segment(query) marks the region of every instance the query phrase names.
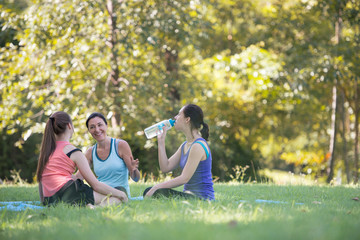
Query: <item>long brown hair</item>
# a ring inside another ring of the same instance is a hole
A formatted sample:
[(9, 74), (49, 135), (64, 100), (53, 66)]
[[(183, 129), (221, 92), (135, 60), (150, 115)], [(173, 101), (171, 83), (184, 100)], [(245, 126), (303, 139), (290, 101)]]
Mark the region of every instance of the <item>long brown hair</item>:
[(72, 121), (69, 115), (64, 112), (60, 111), (52, 114), (47, 121), (44, 132), (41, 145), (40, 152), (37, 169), (37, 179), (39, 183), (41, 180), (43, 171), (51, 155), (55, 151), (56, 145), (56, 140), (55, 135), (58, 135), (64, 133), (68, 123), (72, 124)]
[(195, 129), (199, 129), (202, 137), (206, 140), (208, 140), (209, 134), (209, 126), (203, 121), (204, 115), (202, 109), (197, 105), (193, 104), (189, 104), (185, 106), (183, 111), (185, 117), (190, 117), (191, 126), (191, 130), (195, 128)]

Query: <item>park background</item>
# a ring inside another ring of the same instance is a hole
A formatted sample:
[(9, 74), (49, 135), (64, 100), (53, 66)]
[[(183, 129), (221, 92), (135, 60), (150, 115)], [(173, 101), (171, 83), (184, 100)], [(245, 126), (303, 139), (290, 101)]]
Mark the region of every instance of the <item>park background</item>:
[[(210, 146), (212, 151), (214, 182), (237, 180), (261, 182), (271, 180), (282, 172), (290, 172), (321, 183), (358, 183), (359, 160), (360, 67), (360, 2), (355, 0), (217, 0), (169, 1), (151, 0), (147, 1), (129, 0), (50, 1), (0, 0), (0, 27), (0, 180), (34, 182), (39, 149), (45, 124), (51, 113), (61, 110), (70, 113), (76, 130), (72, 142), (84, 150), (94, 143), (85, 126), (86, 117), (94, 111), (102, 112), (109, 121), (108, 135), (126, 140), (131, 146), (134, 156), (140, 160), (140, 169), (145, 180), (161, 177), (157, 161), (157, 139), (146, 140), (143, 129), (161, 120), (173, 117), (185, 103), (194, 103), (202, 107), (210, 130)], [(168, 155), (172, 154), (185, 138), (173, 130), (169, 130), (166, 144)]]

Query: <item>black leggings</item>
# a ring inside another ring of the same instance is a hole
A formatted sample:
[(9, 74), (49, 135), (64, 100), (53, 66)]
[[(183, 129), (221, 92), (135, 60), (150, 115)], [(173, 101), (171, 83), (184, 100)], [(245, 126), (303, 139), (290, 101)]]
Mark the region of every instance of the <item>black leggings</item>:
[(94, 200), (93, 189), (82, 181), (83, 180), (78, 179), (76, 180), (71, 180), (66, 183), (61, 189), (52, 196), (50, 197), (44, 197), (43, 205), (52, 206), (56, 205), (57, 203), (62, 202), (67, 203), (72, 205), (85, 206), (88, 204), (90, 204), (94, 205)]
[[(152, 196), (154, 198), (159, 198), (163, 197), (168, 198), (177, 198), (194, 199), (201, 199), (197, 196), (189, 193), (186, 193), (178, 191), (168, 188), (163, 188), (155, 191)], [(153, 187), (150, 187), (144, 190), (143, 196), (147, 195), (145, 194)]]
[(119, 190), (125, 193), (128, 198), (128, 194), (125, 188), (121, 186), (117, 186), (119, 187), (115, 187), (115, 189)]

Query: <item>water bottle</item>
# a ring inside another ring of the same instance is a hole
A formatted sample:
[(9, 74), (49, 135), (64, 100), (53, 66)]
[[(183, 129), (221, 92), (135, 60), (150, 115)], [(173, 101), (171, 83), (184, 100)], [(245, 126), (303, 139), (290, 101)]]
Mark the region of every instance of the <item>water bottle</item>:
[(167, 130), (173, 127), (175, 123), (175, 120), (170, 119), (168, 120), (164, 120), (149, 127), (144, 130), (145, 134), (148, 139), (150, 139), (162, 133), (163, 131), (163, 127), (165, 126)]

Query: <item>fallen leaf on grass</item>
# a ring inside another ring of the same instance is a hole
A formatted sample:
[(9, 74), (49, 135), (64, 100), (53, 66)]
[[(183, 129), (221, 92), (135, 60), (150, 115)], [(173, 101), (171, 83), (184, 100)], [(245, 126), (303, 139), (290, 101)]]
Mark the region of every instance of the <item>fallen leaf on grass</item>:
[(47, 215), (43, 213), (39, 213), (41, 214), (28, 215), (26, 220), (29, 222), (31, 221), (35, 221), (47, 219)]
[(236, 220), (232, 220), (227, 224), (231, 227), (235, 227), (237, 225), (237, 221)]
[(351, 200), (358, 201), (359, 201), (359, 197), (356, 197)]

